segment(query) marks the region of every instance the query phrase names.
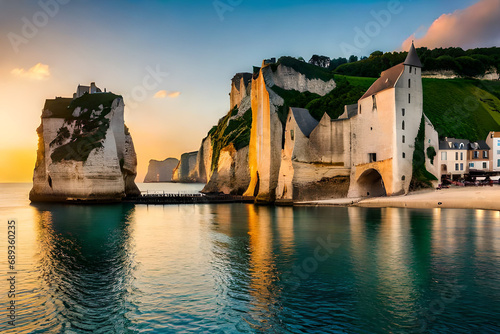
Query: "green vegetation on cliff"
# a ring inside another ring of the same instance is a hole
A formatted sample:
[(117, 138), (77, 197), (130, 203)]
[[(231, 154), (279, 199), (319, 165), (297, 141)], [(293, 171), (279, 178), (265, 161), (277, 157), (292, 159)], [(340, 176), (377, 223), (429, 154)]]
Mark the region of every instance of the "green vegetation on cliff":
[(335, 78), (332, 72), (328, 70), (296, 59), (288, 56), (285, 56), (278, 59), (276, 63), (271, 65), (272, 70), (275, 72), (280, 64), (287, 67), (294, 69), (295, 71), (305, 75), (307, 79), (319, 79), (326, 82)]
[(226, 116), (220, 119), (217, 126), (212, 127), (208, 134), (211, 138), (211, 142), (213, 151), (212, 156), (211, 170), (214, 171), (218, 166), (218, 162), (220, 155), (220, 151), (225, 147), (232, 143), (237, 151), (238, 150), (249, 145), (250, 139), (250, 132), (252, 121), (252, 110), (248, 109), (244, 114), (238, 117), (231, 118), (238, 114), (238, 107), (234, 107)]
[[(460, 48), (444, 48), (429, 49), (424, 47), (416, 49), (425, 71), (433, 71), (450, 70), (464, 77), (471, 77), (483, 75), (489, 70), (493, 68), (500, 72), (500, 48), (496, 47), (464, 50)], [(375, 51), (367, 58), (357, 61), (342, 64), (331, 69), (337, 74), (365, 77), (379, 77), (381, 72), (388, 69), (393, 66), (403, 62), (407, 56), (407, 52), (389, 52), (383, 53), (379, 51)]]
[(500, 82), (495, 82), (465, 79), (433, 79), (423, 78), (423, 110), (425, 114), (433, 124), (440, 137), (451, 137), (465, 139), (472, 141), (480, 140), (484, 140), (489, 131), (500, 131)]
[(410, 190), (416, 190), (424, 188), (431, 188), (432, 186), (431, 181), (437, 180), (435, 176), (428, 172), (425, 166), (425, 155), (424, 151), (425, 131), (424, 117), (422, 114), (419, 130), (417, 136), (415, 140), (412, 164), (413, 165), (412, 178), (410, 184)]
[[(355, 85), (351, 84), (347, 78), (338, 76), (336, 79), (337, 86), (331, 92), (308, 103), (305, 108), (309, 110), (310, 114), (319, 121), (323, 116), (325, 112), (333, 119), (338, 118), (344, 111), (344, 106), (357, 103), (360, 97), (365, 93), (365, 89)], [(358, 84), (362, 82), (355, 82)]]
[[(49, 144), (52, 146), (57, 145), (61, 145), (54, 150), (51, 156), (52, 162), (60, 162), (64, 160), (86, 161), (91, 151), (97, 148), (102, 148), (106, 133), (109, 127), (109, 119), (105, 117), (111, 112), (111, 107), (114, 100), (121, 97), (111, 93), (100, 93), (98, 94), (85, 94), (79, 98), (72, 100), (64, 113), (59, 108), (57, 116), (53, 112), (52, 117), (62, 117), (64, 115), (65, 121), (64, 126), (59, 129), (56, 138)], [(81, 113), (77, 116), (73, 116), (73, 111), (79, 107), (81, 108)], [(74, 127), (73, 133), (70, 133), (69, 126)], [(100, 113), (95, 113), (100, 110), (101, 105), (104, 107)]]

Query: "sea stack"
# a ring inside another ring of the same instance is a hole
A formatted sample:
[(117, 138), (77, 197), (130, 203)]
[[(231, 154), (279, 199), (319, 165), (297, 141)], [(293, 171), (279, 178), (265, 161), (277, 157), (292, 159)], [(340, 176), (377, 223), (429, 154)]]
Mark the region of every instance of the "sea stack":
[(137, 159), (131, 135), (124, 123), (124, 102), (122, 97), (109, 92), (103, 92), (93, 83), (89, 86), (79, 86), (72, 99), (59, 97), (46, 100), (41, 117), (41, 124), (37, 130), (39, 141), (33, 179), (33, 187), (30, 193), (30, 201), (35, 202), (66, 202), (70, 201), (99, 202), (120, 201), (127, 196), (139, 195), (140, 192), (135, 183)]

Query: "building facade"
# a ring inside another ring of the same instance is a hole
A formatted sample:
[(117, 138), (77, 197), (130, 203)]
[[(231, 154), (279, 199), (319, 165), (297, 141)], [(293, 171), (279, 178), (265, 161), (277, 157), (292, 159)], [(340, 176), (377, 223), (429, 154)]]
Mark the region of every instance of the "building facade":
[(446, 138), (439, 143), (439, 151), (437, 155), (437, 164), (439, 167), (439, 175), (438, 180), (441, 180), (443, 176), (447, 176), (451, 179), (457, 180), (463, 178), (469, 171), (468, 159), (467, 158), (469, 142), (468, 140), (451, 138)]
[(477, 171), (482, 172), (487, 172), (491, 170), (490, 167), (491, 166), (490, 159), (490, 148), (485, 141), (480, 141), (474, 142), (469, 143), (468, 147), (468, 151), (467, 155), (469, 172)]
[(490, 167), (491, 171), (495, 171), (500, 172), (500, 132), (496, 132), (492, 131), (488, 135), (486, 139), (486, 143), (490, 148), (490, 160), (489, 158)]

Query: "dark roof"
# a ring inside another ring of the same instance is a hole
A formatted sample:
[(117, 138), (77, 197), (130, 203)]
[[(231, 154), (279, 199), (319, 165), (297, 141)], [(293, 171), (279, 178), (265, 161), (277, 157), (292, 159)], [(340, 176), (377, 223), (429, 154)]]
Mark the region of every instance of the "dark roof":
[(370, 96), (387, 89), (394, 87), (397, 81), (404, 70), (404, 66), (403, 63), (396, 65), (381, 73), (381, 77), (375, 81), (361, 98), (362, 99), (366, 97)]
[(358, 113), (358, 104), (353, 104), (349, 105), (346, 105), (347, 113), (347, 118), (350, 118), (357, 115)]
[(469, 144), (468, 149), (471, 150), (488, 150), (490, 149), (489, 145), (487, 145), (486, 141), (482, 140), (479, 141), (470, 143)]
[(312, 117), (307, 109), (299, 108), (289, 108), (291, 109), (297, 124), (302, 132), (308, 138), (310, 134), (319, 123), (317, 120)]
[[(469, 140), (462, 139), (448, 138), (446, 140), (442, 141), (439, 142), (439, 149), (442, 150), (457, 150), (461, 149), (466, 150), (468, 149)], [(460, 148), (460, 144), (463, 144), (462, 148)]]
[(416, 50), (414, 46), (413, 41), (412, 44), (408, 53), (406, 60), (404, 61), (404, 65), (419, 67), (421, 68), (422, 66), (421, 62), (419, 58)]

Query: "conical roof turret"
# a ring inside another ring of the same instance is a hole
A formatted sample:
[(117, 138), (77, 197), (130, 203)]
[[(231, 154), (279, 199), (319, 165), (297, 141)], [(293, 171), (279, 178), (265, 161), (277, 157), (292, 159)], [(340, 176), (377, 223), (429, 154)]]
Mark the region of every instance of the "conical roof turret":
[(404, 65), (413, 66), (421, 68), (422, 66), (421, 62), (417, 54), (417, 52), (414, 46), (414, 44), (412, 40), (412, 44), (408, 53), (407, 57), (404, 62)]

